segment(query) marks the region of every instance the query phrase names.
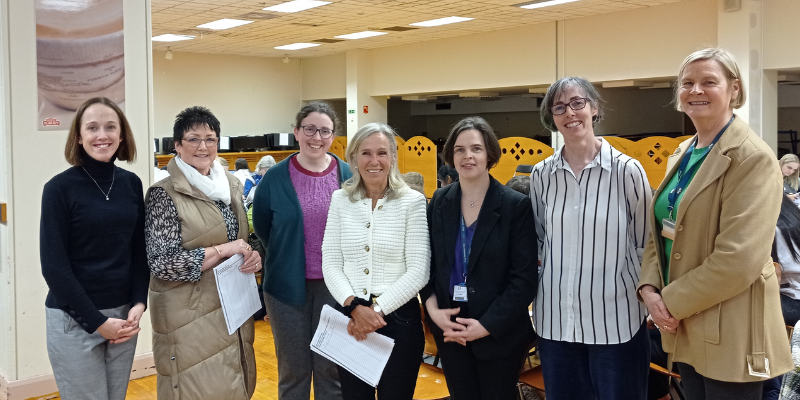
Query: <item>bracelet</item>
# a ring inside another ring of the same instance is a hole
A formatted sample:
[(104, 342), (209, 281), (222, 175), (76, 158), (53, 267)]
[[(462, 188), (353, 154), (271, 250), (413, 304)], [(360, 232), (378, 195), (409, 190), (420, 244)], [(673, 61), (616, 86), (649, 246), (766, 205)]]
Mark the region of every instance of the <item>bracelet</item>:
[(359, 305), (367, 307), (371, 307), (372, 303), (368, 300), (357, 297), (354, 297), (349, 305), (343, 307), (343, 312), (347, 317), (351, 317), (351, 314), (355, 309)]
[(218, 248), (217, 246), (213, 246), (213, 248), (217, 251), (219, 256), (221, 257), (221, 252)]

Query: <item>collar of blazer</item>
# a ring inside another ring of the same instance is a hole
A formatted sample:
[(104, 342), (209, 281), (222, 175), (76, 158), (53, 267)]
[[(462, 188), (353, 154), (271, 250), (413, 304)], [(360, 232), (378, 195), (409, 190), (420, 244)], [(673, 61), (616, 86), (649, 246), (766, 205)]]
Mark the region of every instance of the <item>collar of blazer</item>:
[[(467, 280), (471, 272), (499, 217), (499, 211), (503, 202), (503, 194), (502, 185), (497, 180), (490, 176), (490, 184), (480, 210), (470, 252), (469, 262), (467, 268)], [(441, 220), (436, 222), (443, 224), (445, 235), (445, 248), (450, 266), (454, 265), (456, 239), (459, 233), (461, 212), (460, 206), (461, 202), (461, 193), (460, 184), (456, 183), (450, 186), (438, 208)], [(447, 269), (449, 277), (450, 269)]]
[[(744, 142), (751, 128), (741, 119), (738, 115), (706, 157), (692, 182), (688, 187), (680, 204), (676, 218), (676, 224), (680, 224), (686, 209), (697, 196), (701, 192), (725, 173), (731, 161), (727, 154), (730, 150), (740, 147)], [(654, 195), (654, 199), (663, 191), (664, 187), (678, 170), (682, 157), (686, 155), (688, 149), (695, 139), (696, 135), (691, 138), (682, 142), (673, 154), (669, 156), (668, 163), (669, 167), (665, 176)], [(651, 207), (656, 204), (653, 200)]]

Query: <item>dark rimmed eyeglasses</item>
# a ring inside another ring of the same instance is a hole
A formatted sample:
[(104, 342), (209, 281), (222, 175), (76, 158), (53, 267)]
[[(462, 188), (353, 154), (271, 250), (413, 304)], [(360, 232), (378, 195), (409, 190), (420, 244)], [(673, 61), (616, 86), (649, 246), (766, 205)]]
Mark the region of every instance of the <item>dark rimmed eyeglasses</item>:
[(306, 126), (301, 126), (302, 130), (307, 137), (312, 137), (319, 133), (321, 138), (326, 139), (330, 138), (334, 134), (334, 130), (330, 129), (326, 127), (318, 128), (314, 125), (304, 125)]
[(559, 104), (555, 105), (550, 108), (552, 115), (563, 115), (567, 110), (567, 106), (573, 110), (579, 110), (585, 108), (587, 102), (587, 98), (577, 98), (572, 100), (566, 104)]
[(218, 138), (208, 138), (204, 139), (196, 138), (192, 138), (188, 139), (181, 139), (186, 142), (187, 142), (189, 146), (195, 148), (199, 147), (201, 142), (205, 142), (207, 148), (212, 148), (212, 147), (216, 148), (218, 142)]

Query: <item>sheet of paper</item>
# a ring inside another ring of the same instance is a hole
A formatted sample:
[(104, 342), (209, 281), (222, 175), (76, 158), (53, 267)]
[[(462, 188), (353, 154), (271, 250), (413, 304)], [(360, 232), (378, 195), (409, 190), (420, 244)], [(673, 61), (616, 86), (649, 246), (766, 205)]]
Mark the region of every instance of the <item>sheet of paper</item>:
[(285, 133), (280, 133), (279, 136), (279, 146), (289, 146), (289, 134)]
[(388, 337), (374, 332), (367, 335), (367, 339), (363, 341), (358, 341), (352, 336), (347, 333), (348, 317), (329, 306), (325, 305), (322, 310), (319, 324), (311, 343), (311, 350), (327, 358), (350, 372), (375, 388), (379, 381), (394, 346), (394, 340)]
[(254, 273), (243, 274), (238, 268), (243, 264), (244, 259), (241, 254), (236, 254), (213, 269), (217, 283), (217, 287), (229, 334), (233, 334), (242, 324), (252, 317), (261, 307), (258, 291), (258, 287)]

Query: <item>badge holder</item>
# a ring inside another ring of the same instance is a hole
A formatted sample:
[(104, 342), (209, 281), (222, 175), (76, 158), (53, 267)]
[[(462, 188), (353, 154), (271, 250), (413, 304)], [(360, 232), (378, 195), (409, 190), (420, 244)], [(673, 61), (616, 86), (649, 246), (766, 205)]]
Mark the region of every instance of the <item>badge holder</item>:
[(454, 291), (453, 300), (456, 301), (464, 302), (468, 301), (467, 296), (467, 288), (465, 282), (454, 286)]

